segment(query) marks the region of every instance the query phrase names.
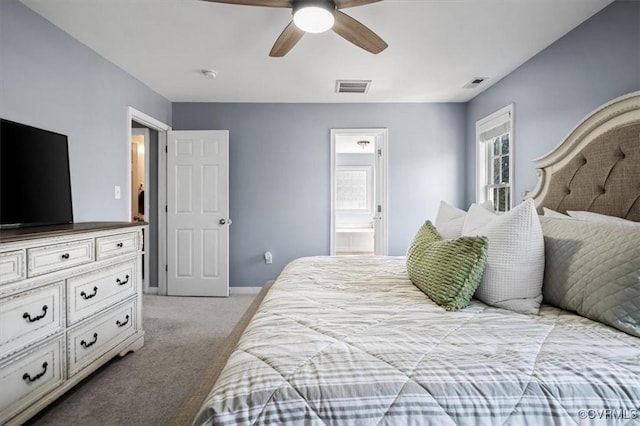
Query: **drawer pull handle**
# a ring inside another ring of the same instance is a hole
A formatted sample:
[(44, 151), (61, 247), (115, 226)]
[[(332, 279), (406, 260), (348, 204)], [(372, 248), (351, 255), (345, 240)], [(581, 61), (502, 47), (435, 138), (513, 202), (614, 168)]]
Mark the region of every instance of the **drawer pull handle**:
[(116, 283), (120, 286), (127, 284), (129, 281), (129, 275), (126, 275), (124, 281), (122, 281), (118, 278), (116, 279)]
[(115, 245), (119, 248), (123, 248), (123, 242), (120, 242)]
[(33, 382), (39, 379), (46, 374), (48, 365), (47, 361), (42, 364), (43, 371), (33, 377), (31, 377), (29, 373), (25, 373), (22, 378), (26, 381), (31, 382)]
[(96, 296), (97, 294), (97, 290), (98, 290), (97, 286), (94, 286), (93, 290), (93, 294), (89, 294), (89, 295), (83, 291), (80, 294), (81, 297), (86, 300), (90, 299)]
[(45, 317), (48, 309), (48, 305), (44, 305), (42, 308), (43, 313), (40, 315), (32, 318), (30, 314), (26, 312), (23, 314), (23, 318), (27, 320), (29, 321), (27, 322), (34, 322), (39, 320)]
[(68, 260), (70, 258), (70, 254), (69, 253), (65, 253), (61, 255), (61, 258), (64, 260)]
[(118, 319), (116, 322), (116, 323), (118, 327), (122, 327), (129, 323), (130, 316), (126, 314), (125, 321), (121, 323)]
[(93, 336), (94, 340), (88, 343), (84, 340), (83, 340), (79, 343), (86, 349), (90, 347), (96, 343), (97, 342), (98, 334), (96, 333), (95, 332)]

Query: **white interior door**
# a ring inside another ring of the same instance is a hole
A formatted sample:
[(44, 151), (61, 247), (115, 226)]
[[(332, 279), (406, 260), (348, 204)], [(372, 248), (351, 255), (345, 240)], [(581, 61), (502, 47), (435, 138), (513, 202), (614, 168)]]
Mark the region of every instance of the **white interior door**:
[(228, 181), (229, 159), (229, 138), (228, 131), (168, 131), (167, 143), (167, 289), (168, 295), (191, 296), (229, 296), (228, 283), (229, 199)]
[(375, 195), (376, 201), (373, 218), (374, 220), (375, 237), (374, 244), (376, 255), (388, 255), (388, 200), (388, 131), (385, 129), (376, 136), (376, 184)]

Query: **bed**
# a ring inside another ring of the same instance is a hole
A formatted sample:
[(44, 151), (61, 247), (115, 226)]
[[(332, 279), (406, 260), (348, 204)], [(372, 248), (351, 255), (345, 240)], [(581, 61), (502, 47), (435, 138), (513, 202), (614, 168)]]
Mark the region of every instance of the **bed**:
[[(201, 405), (192, 424), (421, 424), (447, 425), (542, 424), (637, 424), (640, 419), (640, 273), (638, 249), (640, 222), (640, 91), (611, 101), (584, 119), (554, 151), (536, 161), (540, 183), (528, 196), (537, 211), (535, 222), (544, 235), (543, 287), (529, 299), (535, 306), (533, 314), (519, 302), (489, 303), (477, 293), (464, 309), (446, 311), (410, 281), (406, 257), (312, 257), (293, 260), (272, 285), (266, 286), (255, 306), (235, 331), (225, 357), (206, 373), (198, 389), (206, 389), (206, 398), (194, 396), (189, 404)], [(537, 217), (547, 209), (559, 216), (574, 211), (594, 214), (594, 221), (557, 217)], [(592, 258), (604, 246), (604, 256)]]

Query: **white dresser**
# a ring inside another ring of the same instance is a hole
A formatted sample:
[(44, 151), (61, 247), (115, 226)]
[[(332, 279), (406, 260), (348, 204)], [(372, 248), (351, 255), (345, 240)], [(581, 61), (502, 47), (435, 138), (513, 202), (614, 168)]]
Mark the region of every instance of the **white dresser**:
[(144, 224), (100, 222), (0, 231), (0, 424), (21, 424), (110, 359), (142, 347), (144, 340), (141, 312), (143, 233)]

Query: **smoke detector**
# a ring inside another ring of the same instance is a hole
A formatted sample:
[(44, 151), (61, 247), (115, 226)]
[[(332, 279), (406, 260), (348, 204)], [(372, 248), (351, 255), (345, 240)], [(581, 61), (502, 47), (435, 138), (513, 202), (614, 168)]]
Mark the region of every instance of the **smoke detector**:
[(217, 71), (209, 69), (203, 69), (202, 71), (201, 69), (201, 74), (206, 78), (210, 79), (214, 79), (216, 78), (218, 74)]

